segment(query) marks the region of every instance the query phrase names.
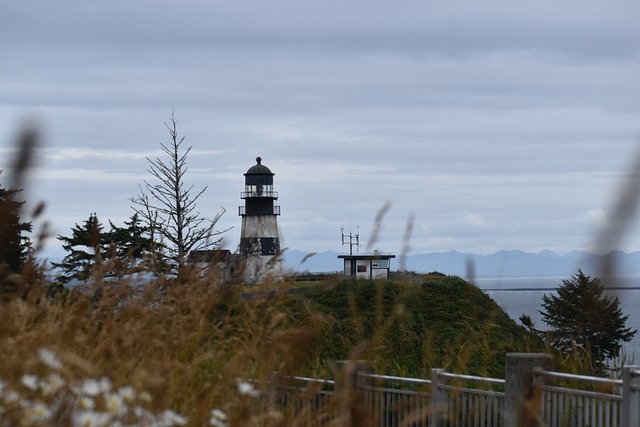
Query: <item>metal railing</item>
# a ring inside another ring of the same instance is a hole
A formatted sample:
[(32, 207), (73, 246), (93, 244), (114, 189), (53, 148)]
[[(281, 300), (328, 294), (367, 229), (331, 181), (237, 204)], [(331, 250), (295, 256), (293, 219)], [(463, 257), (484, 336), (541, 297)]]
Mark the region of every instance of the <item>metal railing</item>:
[(277, 199), (278, 197), (278, 192), (276, 191), (266, 191), (266, 190), (261, 192), (253, 191), (245, 192), (241, 192), (241, 197), (242, 199), (249, 198), (255, 198), (259, 197), (272, 198)]
[[(374, 374), (365, 370), (358, 370), (352, 385), (343, 387), (353, 387), (362, 400), (362, 407), (378, 427), (410, 426), (415, 427), (437, 426), (458, 427), (496, 427), (505, 425), (505, 413), (508, 409), (504, 393), (508, 386), (507, 380), (449, 373), (441, 369), (431, 369), (431, 380), (381, 375)], [(617, 380), (548, 371), (537, 367), (533, 373), (534, 382), (542, 389), (539, 415), (547, 427), (640, 427), (640, 366), (624, 366), (621, 379)], [(338, 393), (342, 394), (333, 380), (282, 376), (274, 373), (271, 380), (269, 396), (270, 406), (285, 413), (321, 421), (319, 424), (332, 422), (340, 405), (333, 397)]]
[(272, 409), (276, 409), (290, 415), (315, 419), (321, 421), (329, 421), (334, 417), (332, 405), (333, 396), (335, 392), (335, 381), (331, 380), (294, 376), (284, 376), (274, 373), (271, 378), (269, 397), (269, 404)]
[(548, 427), (559, 427), (564, 426), (577, 427), (588, 426), (617, 427), (622, 426), (622, 380), (617, 380), (556, 372), (546, 371), (536, 368), (535, 373), (536, 378), (540, 383), (544, 392), (542, 406), (543, 418)]
[(404, 425), (419, 427), (428, 425), (428, 412), (429, 408), (431, 381), (428, 380), (371, 374), (370, 373), (358, 372), (358, 389), (363, 391), (365, 408), (369, 414), (373, 414), (377, 425), (384, 427), (392, 427)]
[(503, 424), (503, 412), (505, 379), (500, 379), (448, 373), (441, 369), (432, 369), (432, 393), (430, 417), (431, 425), (441, 425), (445, 423), (449, 426), (497, 427)]

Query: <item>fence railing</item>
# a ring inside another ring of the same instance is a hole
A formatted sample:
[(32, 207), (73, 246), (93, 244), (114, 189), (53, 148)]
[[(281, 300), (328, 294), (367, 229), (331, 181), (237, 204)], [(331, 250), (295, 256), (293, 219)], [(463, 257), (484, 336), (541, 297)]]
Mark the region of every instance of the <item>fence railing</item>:
[[(270, 407), (286, 414), (303, 415), (320, 425), (341, 416), (342, 421), (352, 415), (343, 413), (355, 402), (344, 403), (345, 396), (352, 400), (355, 396), (361, 401), (355, 405), (365, 412), (369, 425), (384, 427), (432, 427), (490, 427), (524, 425), (523, 420), (537, 420), (547, 427), (640, 427), (640, 368), (636, 366), (624, 366), (621, 379), (616, 380), (555, 372), (546, 367), (525, 364), (525, 370), (510, 368), (508, 355), (506, 379), (500, 379), (448, 373), (441, 369), (432, 369), (431, 379), (408, 378), (374, 374), (370, 368), (364, 369), (349, 367), (349, 362), (336, 362), (336, 380), (273, 375), (269, 389)], [(516, 360), (520, 357), (526, 359), (527, 354), (513, 354)]]
[(504, 405), (504, 394), (505, 379), (500, 379), (448, 373), (441, 369), (432, 369), (431, 425), (466, 426), (488, 427), (502, 425), (502, 409)]
[(587, 426), (620, 427), (622, 423), (622, 380), (617, 380), (547, 371), (540, 369), (535, 369), (535, 375), (544, 392), (542, 402), (543, 417), (548, 427), (562, 427), (566, 426), (577, 427)]
[(380, 375), (363, 372), (358, 372), (358, 389), (363, 391), (364, 406), (368, 413), (372, 414), (377, 426), (386, 427), (392, 427), (404, 425), (419, 427), (428, 425), (428, 413), (431, 394), (431, 381), (429, 380)]
[(284, 376), (274, 373), (271, 377), (271, 381), (269, 389), (269, 405), (271, 409), (277, 409), (294, 416), (301, 417), (311, 417), (321, 423), (328, 421), (333, 417), (334, 410), (332, 405), (333, 397), (335, 393), (335, 381), (331, 380), (294, 376)]

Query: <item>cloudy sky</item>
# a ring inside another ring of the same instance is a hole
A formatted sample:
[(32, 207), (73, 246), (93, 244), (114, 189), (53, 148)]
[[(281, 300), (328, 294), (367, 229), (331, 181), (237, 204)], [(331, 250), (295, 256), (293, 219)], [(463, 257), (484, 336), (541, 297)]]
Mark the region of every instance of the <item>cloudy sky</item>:
[[(1, 183), (6, 186), (14, 137), (26, 117), (37, 117), (44, 132), (43, 145), (26, 195), (30, 201), (46, 199), (48, 217), (56, 234), (69, 235), (71, 227), (96, 212), (101, 220), (120, 224), (132, 214), (129, 201), (147, 175), (147, 158), (161, 156), (160, 143), (169, 141), (165, 124), (175, 110), (179, 132), (192, 147), (187, 179), (198, 188), (208, 186), (198, 205), (203, 216), (213, 217), (222, 207), (226, 209), (218, 228), (235, 227), (226, 234), (226, 246), (234, 250), (240, 239), (238, 208), (245, 173), (259, 155), (274, 173), (282, 214), (278, 221), (284, 246), (305, 251), (348, 250), (340, 244), (340, 228), (359, 230), (363, 242), (371, 241), (375, 215), (388, 202), (392, 203), (373, 248), (400, 253), (409, 217), (415, 216), (410, 253), (456, 250), (487, 254), (503, 249), (570, 251), (589, 248), (599, 227), (606, 223), (617, 190), (638, 150), (640, 128), (640, 2), (567, 1), (438, 1), (168, 1), (4, 0), (0, 6), (0, 99)], [(621, 249), (640, 250), (640, 234), (634, 226)], [(53, 239), (44, 253), (50, 257), (63, 254)]]

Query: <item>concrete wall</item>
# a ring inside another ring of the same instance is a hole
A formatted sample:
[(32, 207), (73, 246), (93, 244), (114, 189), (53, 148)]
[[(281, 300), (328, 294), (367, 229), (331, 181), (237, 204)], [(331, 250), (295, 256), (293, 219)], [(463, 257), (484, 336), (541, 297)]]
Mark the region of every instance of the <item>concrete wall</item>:
[(370, 278), (370, 260), (356, 260), (356, 277), (359, 278)]
[(273, 282), (281, 280), (282, 276), (282, 264), (279, 256), (248, 256), (245, 258), (244, 271), (244, 282), (247, 284), (257, 284)]
[[(282, 274), (282, 262), (278, 254), (272, 255), (247, 255), (244, 261), (244, 282), (248, 284), (255, 284), (281, 280)], [(242, 222), (241, 239), (258, 238), (279, 238), (277, 223), (277, 216), (273, 215), (247, 215), (242, 217)]]
[(277, 216), (273, 215), (246, 215), (242, 217), (242, 223), (241, 238), (260, 237), (279, 237), (277, 222)]
[(388, 269), (384, 268), (373, 268), (372, 271), (372, 278), (377, 279), (384, 279), (388, 278)]

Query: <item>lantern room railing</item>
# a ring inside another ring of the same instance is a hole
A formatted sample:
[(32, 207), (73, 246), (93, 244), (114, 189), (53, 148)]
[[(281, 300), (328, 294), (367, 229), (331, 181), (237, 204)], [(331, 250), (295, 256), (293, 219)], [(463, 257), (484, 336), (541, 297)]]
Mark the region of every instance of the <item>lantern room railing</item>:
[(241, 192), (241, 197), (242, 199), (251, 198), (270, 198), (277, 199), (278, 197), (278, 192), (276, 191), (263, 191), (259, 193), (255, 191), (250, 191), (248, 192)]

